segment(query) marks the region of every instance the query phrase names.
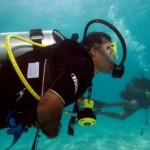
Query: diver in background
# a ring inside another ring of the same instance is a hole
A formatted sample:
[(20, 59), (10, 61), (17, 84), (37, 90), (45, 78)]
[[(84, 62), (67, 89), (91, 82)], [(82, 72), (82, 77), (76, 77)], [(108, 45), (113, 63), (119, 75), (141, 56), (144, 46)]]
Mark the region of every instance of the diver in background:
[(143, 76), (141, 78), (137, 77), (132, 79), (126, 86), (126, 88), (120, 93), (120, 97), (124, 100), (122, 101), (110, 103), (107, 103), (103, 104), (103, 107), (107, 107), (116, 106), (123, 107), (123, 110), (120, 112), (119, 113), (115, 112), (108, 112), (98, 109), (96, 110), (96, 114), (99, 114), (114, 118), (121, 120), (123, 120), (127, 118), (133, 114), (134, 113), (141, 108), (148, 109), (150, 106), (150, 79), (148, 79)]
[(22, 72), (30, 84), (41, 97), (40, 101), (38, 102), (25, 87), (18, 77), (16, 73), (9, 60), (1, 60), (0, 75), (0, 129), (4, 128), (8, 126), (7, 121), (12, 115), (6, 115), (6, 109), (12, 112), (15, 119), (16, 123), (22, 123), (26, 125), (34, 123), (38, 127), (40, 128), (47, 137), (52, 138), (57, 136), (61, 127), (60, 121), (62, 114), (63, 108), (73, 103), (81, 97), (84, 93), (91, 85), (92, 80), (95, 75), (100, 72), (108, 74), (113, 70), (115, 63), (117, 54), (115, 53), (113, 48), (114, 46), (111, 42), (111, 37), (105, 33), (101, 32), (92, 32), (80, 44), (74, 41), (70, 40), (64, 40), (60, 42), (34, 51), (34, 50), (21, 55), (15, 58)]

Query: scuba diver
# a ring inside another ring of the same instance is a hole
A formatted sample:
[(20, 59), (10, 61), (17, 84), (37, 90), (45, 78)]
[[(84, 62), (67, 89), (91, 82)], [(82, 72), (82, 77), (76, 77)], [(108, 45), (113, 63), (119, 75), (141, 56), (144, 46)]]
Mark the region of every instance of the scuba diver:
[[(123, 57), (120, 64), (116, 66), (117, 54), (116, 42), (112, 43), (109, 35), (103, 32), (92, 32), (87, 35), (87, 30), (90, 25), (96, 22), (109, 25), (109, 23), (99, 19), (95, 19), (87, 24), (84, 36), (80, 44), (74, 40), (76, 37), (72, 39), (66, 39), (60, 40), (56, 43), (45, 47), (41, 47), (35, 46), (36, 49), (15, 57), (15, 61), (10, 59), (6, 59), (0, 60), (0, 129), (10, 127), (13, 134), (15, 134), (17, 129), (21, 133), (31, 127), (35, 127), (39, 129), (49, 138), (53, 138), (57, 136), (61, 128), (60, 120), (61, 120), (63, 109), (67, 106), (73, 103), (76, 103), (79, 98), (82, 97), (86, 90), (89, 91), (87, 99), (83, 103), (85, 107), (85, 110), (76, 111), (79, 122), (82, 125), (88, 126), (95, 123), (96, 116), (92, 110), (94, 104), (91, 99), (90, 101), (92, 85), (92, 80), (95, 75), (99, 73), (104, 73), (108, 74), (112, 73), (112, 76), (116, 78), (121, 78), (124, 72), (124, 63), (126, 56), (126, 46), (124, 40), (118, 30), (111, 25), (111, 29), (116, 32), (123, 46)], [(36, 95), (27, 88), (29, 87), (24, 85), (25, 80), (28, 82), (37, 94), (40, 95), (36, 100)], [(22, 81), (20, 75), (16, 70), (16, 62), (25, 78)], [(84, 118), (87, 114), (88, 118), (85, 122)], [(6, 41), (7, 47), (9, 45)], [(12, 145), (17, 141), (15, 140)]]
[(127, 118), (133, 114), (134, 113), (141, 108), (145, 109), (147, 110), (150, 106), (150, 79), (148, 79), (143, 76), (142, 77), (138, 77), (134, 78), (127, 84), (125, 89), (120, 93), (120, 97), (124, 100), (122, 101), (110, 103), (106, 103), (102, 106), (104, 107), (108, 107), (115, 106), (123, 107), (123, 109), (122, 111), (118, 113), (112, 112), (107, 112), (100, 110), (96, 110), (97, 115), (98, 114), (101, 114), (110, 117), (115, 118), (121, 120), (123, 120)]

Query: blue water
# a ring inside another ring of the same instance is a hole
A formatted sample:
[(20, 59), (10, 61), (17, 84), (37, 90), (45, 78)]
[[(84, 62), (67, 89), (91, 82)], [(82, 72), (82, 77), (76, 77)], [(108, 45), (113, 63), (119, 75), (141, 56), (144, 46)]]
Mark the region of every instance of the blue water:
[[(92, 97), (98, 100), (102, 100), (107, 102), (118, 101), (122, 99), (118, 95), (132, 77), (138, 76), (143, 72), (147, 78), (150, 74), (150, 59), (149, 61), (150, 53), (149, 46), (150, 24), (150, 0), (70, 0), (8, 0), (6, 1), (0, 0), (0, 32), (5, 32), (28, 31), (34, 28), (41, 28), (44, 30), (58, 29), (68, 38), (75, 32), (79, 33), (81, 40), (85, 24), (92, 19), (99, 18), (107, 20), (116, 26), (120, 31), (124, 37), (127, 45), (128, 51), (127, 60), (125, 64), (126, 68), (126, 73), (122, 79), (114, 79), (109, 75), (98, 74), (94, 79), (94, 85)], [(141, 109), (126, 120), (120, 121), (102, 116), (98, 116), (96, 125), (92, 127), (81, 127), (77, 125), (75, 128), (75, 136), (72, 137), (67, 134), (67, 126), (70, 116), (63, 116), (62, 121), (63, 127), (61, 131), (60, 136), (53, 140), (47, 139), (42, 133), (39, 141), (38, 150), (80, 150), (124, 150), (150, 150), (150, 126), (145, 127), (145, 111)], [(11, 150), (30, 150), (35, 133), (35, 129), (30, 129), (28, 133), (25, 133), (16, 145)], [(5, 130), (0, 130), (0, 149), (3, 150), (11, 143), (12, 137), (7, 135)], [(107, 31), (112, 34), (112, 37), (116, 38), (111, 30), (107, 29), (101, 25), (95, 25), (89, 30), (98, 30)], [(122, 110), (119, 108), (114, 108), (113, 111), (117, 111)], [(144, 128), (144, 133), (141, 137), (140, 133)], [(149, 122), (150, 120), (150, 112), (149, 114)]]

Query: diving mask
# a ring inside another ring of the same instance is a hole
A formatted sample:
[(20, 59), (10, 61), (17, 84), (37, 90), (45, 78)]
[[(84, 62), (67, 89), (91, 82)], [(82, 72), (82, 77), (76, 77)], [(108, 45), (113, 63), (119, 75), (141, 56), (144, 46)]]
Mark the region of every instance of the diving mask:
[(105, 43), (103, 47), (108, 55), (109, 59), (113, 62), (115, 63), (117, 59), (117, 47), (116, 42), (111, 43), (107, 42), (108, 43)]

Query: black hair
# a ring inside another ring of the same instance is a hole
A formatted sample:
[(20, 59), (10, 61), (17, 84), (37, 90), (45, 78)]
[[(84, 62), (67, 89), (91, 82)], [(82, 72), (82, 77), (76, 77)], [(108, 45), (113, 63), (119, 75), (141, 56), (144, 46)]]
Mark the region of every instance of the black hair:
[(88, 34), (81, 42), (82, 45), (89, 51), (91, 48), (92, 47), (96, 44), (100, 44), (99, 45), (103, 43), (102, 37), (103, 38), (104, 38), (110, 41), (111, 41), (111, 37), (107, 34), (103, 32), (92, 32)]

